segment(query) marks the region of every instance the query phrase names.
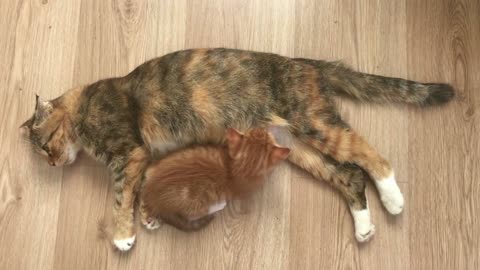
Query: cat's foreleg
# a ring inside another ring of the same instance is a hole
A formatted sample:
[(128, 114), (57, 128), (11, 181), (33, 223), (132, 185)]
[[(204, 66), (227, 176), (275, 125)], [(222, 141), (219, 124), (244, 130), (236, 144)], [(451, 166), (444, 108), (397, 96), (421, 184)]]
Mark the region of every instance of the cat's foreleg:
[(152, 230), (158, 229), (161, 225), (162, 224), (161, 220), (156, 217), (154, 217), (150, 214), (146, 208), (142, 198), (140, 198), (140, 208), (139, 206), (140, 216), (141, 222), (147, 229)]
[(124, 251), (130, 250), (135, 241), (134, 216), (134, 204), (137, 191), (141, 183), (144, 171), (148, 164), (149, 160), (149, 152), (142, 147), (138, 147), (129, 153), (125, 166), (120, 171), (116, 172), (114, 168), (115, 182), (115, 194), (114, 217), (115, 230), (113, 235), (114, 239), (114, 244), (119, 250)]

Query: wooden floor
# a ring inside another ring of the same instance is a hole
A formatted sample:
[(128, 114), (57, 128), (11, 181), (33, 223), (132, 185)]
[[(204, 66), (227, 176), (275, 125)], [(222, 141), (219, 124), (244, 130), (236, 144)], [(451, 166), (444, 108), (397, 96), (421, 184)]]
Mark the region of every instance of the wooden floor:
[[(480, 1), (429, 0), (367, 1), (305, 0), (189, 1), (97, 0), (1, 0), (0, 8), (0, 269), (420, 269), (480, 269), (480, 134)], [(344, 201), (330, 187), (287, 165), (276, 171), (267, 185), (251, 202), (231, 205), (206, 230), (193, 234), (186, 234), (164, 226), (159, 231), (147, 232), (138, 226), (137, 242), (131, 253), (119, 254), (99, 232), (99, 222), (110, 221), (113, 198), (107, 170), (84, 155), (73, 166), (52, 169), (31, 152), (19, 135), (17, 127), (33, 113), (35, 92), (46, 98), (53, 98), (73, 86), (127, 73), (145, 60), (184, 48), (220, 46), (278, 53), (289, 56), (342, 60), (361, 71), (424, 81), (449, 82), (457, 88), (460, 98), (444, 107), (424, 110), (399, 106), (374, 106), (341, 102), (342, 115), (387, 158), (392, 162), (406, 198), (406, 208), (401, 216), (392, 217), (383, 209), (372, 185), (367, 188), (377, 233), (370, 243), (359, 245), (354, 239), (352, 221)]]

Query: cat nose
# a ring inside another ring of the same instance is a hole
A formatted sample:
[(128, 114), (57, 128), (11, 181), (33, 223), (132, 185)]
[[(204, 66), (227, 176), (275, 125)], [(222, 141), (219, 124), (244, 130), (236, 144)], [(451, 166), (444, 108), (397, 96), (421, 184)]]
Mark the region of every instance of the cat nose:
[(48, 162), (50, 166), (56, 166), (55, 162), (54, 161), (50, 161)]

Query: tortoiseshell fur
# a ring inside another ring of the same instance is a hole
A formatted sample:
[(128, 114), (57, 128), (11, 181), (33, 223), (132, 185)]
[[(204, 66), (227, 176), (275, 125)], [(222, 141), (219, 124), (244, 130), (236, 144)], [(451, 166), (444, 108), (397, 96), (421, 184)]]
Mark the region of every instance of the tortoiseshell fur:
[[(40, 102), (34, 115), (23, 125), (28, 130), (34, 146), (45, 155), (50, 148), (56, 151), (48, 155), (50, 164), (61, 165), (67, 163), (67, 158), (59, 159), (61, 155), (72, 158), (78, 149), (83, 149), (97, 159), (107, 164), (114, 174), (116, 195), (115, 240), (130, 239), (126, 248), (116, 242), (117, 247), (125, 250), (131, 248), (134, 239), (133, 212), (135, 193), (140, 184), (144, 170), (152, 158), (159, 158), (173, 150), (193, 144), (222, 143), (226, 128), (231, 127), (241, 130), (257, 127), (266, 127), (272, 124), (286, 126), (295, 142), (288, 161), (306, 170), (319, 179), (327, 180), (344, 195), (352, 211), (367, 209), (363, 169), (375, 180), (387, 209), (394, 208), (385, 201), (381, 189), (382, 179), (390, 179), (394, 182), (392, 169), (388, 162), (371, 147), (343, 121), (335, 108), (332, 97), (336, 95), (346, 95), (361, 101), (384, 102), (400, 102), (422, 106), (442, 104), (450, 100), (454, 94), (453, 88), (446, 84), (428, 84), (355, 72), (339, 63), (305, 59), (294, 59), (273, 54), (227, 49), (194, 49), (171, 53), (144, 63), (124, 77), (107, 79), (66, 92), (63, 96), (49, 102)], [(390, 212), (401, 212), (400, 206)], [(58, 132), (69, 136), (60, 136)]]

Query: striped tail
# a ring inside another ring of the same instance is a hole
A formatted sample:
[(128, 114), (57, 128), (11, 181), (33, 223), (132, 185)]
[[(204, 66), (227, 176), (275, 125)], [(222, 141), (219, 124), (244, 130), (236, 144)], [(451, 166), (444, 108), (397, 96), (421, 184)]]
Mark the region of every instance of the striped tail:
[(357, 72), (339, 62), (331, 62), (299, 58), (293, 60), (314, 66), (318, 70), (322, 83), (323, 90), (334, 95), (346, 96), (360, 101), (380, 103), (403, 103), (412, 104), (420, 106), (430, 106), (444, 104), (451, 100), (455, 94), (453, 87), (448, 84), (436, 83), (421, 83), (409, 80), (398, 78), (387, 77)]

